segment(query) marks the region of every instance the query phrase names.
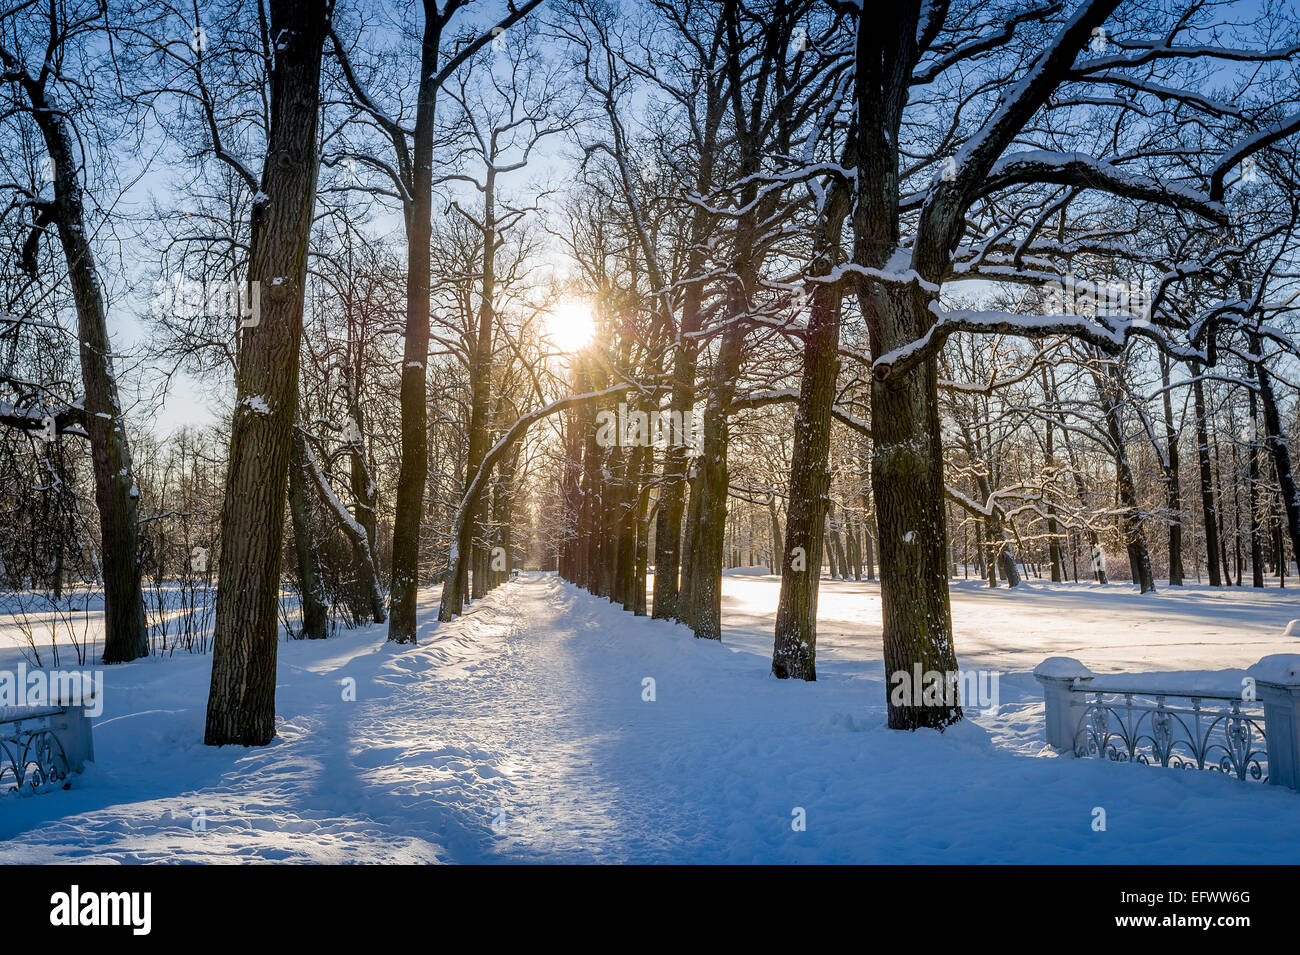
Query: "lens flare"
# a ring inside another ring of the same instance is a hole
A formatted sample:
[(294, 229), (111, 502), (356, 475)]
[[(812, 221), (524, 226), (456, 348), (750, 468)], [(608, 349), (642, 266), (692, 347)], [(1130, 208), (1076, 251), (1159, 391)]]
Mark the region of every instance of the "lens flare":
[(572, 298), (563, 300), (546, 316), (547, 334), (554, 347), (563, 352), (570, 353), (578, 351), (590, 343), (595, 334), (595, 316), (591, 303), (582, 299)]

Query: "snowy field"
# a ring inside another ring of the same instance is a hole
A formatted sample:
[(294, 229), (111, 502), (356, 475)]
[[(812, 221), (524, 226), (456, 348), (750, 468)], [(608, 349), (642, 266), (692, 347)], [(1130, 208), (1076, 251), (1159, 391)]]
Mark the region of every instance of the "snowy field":
[[(214, 749), (201, 745), (210, 656), (182, 653), (106, 669), (104, 713), (94, 722), (97, 762), (65, 792), (0, 796), (0, 862), (513, 862), (1291, 863), (1300, 860), (1300, 794), (1218, 775), (1060, 758), (1044, 746), (1042, 697), (1030, 671), (1046, 656), (1073, 655), (1098, 672), (1241, 670), (1270, 653), (1294, 652), (1299, 638), (1283, 636), (1288, 621), (1300, 615), (1300, 590), (1184, 588), (1141, 597), (1129, 586), (1027, 584), (1012, 591), (961, 581), (952, 592), (961, 667), (1002, 671), (999, 713), (981, 713), (945, 733), (886, 731), (876, 584), (822, 581), (817, 684), (780, 682), (767, 675), (778, 578), (735, 574), (726, 578), (723, 645), (698, 642), (683, 627), (633, 617), (550, 576), (527, 575), (495, 592), (451, 625), (435, 624), (437, 590), (426, 591), (419, 647), (400, 651), (385, 644), (385, 627), (372, 627), (318, 642), (282, 642), (279, 650), (278, 739), (265, 749)], [(0, 668), (13, 669), (23, 657), (0, 615)], [(1093, 808), (1106, 809), (1107, 831), (1092, 831)], [(646, 677), (654, 680), (654, 702), (643, 700)], [(807, 828), (791, 828), (801, 808)], [(354, 680), (356, 702), (343, 700)]]

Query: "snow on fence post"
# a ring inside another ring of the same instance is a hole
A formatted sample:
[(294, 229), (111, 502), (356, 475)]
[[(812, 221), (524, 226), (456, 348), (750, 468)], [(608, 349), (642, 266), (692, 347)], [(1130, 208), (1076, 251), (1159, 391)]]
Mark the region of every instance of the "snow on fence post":
[(1076, 733), (1086, 711), (1084, 694), (1075, 692), (1075, 680), (1085, 683), (1093, 678), (1094, 674), (1079, 661), (1068, 657), (1051, 657), (1043, 661), (1034, 669), (1034, 677), (1043, 685), (1045, 704), (1046, 739), (1048, 744), (1070, 756), (1074, 755)]
[(79, 697), (78, 702), (61, 702), (57, 699), (49, 704), (25, 704), (0, 706), (0, 792), (7, 790), (39, 789), (62, 782), (72, 773), (81, 772), (87, 762), (93, 762), (94, 754), (90, 720), (87, 709), (93, 697)]
[(90, 719), (86, 709), (91, 700), (82, 700), (77, 703), (65, 705), (61, 713), (55, 715), (50, 718), (50, 725), (62, 745), (69, 772), (83, 772), (85, 763), (94, 761), (94, 750)]
[(1277, 654), (1264, 657), (1246, 672), (1253, 679), (1264, 707), (1268, 758), (1268, 782), (1300, 791), (1300, 654)]

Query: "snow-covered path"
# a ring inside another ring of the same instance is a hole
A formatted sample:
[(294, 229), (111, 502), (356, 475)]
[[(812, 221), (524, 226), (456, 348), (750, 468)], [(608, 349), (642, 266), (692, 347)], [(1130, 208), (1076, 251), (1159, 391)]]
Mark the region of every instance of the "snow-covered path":
[[(435, 625), (436, 591), (424, 594), (420, 647), (389, 648), (379, 626), (325, 641), (280, 644), (279, 738), (261, 750), (211, 749), (200, 745), (210, 657), (158, 659), (107, 669), (106, 710), (95, 728), (98, 761), (71, 791), (0, 799), (0, 861), (267, 861), (634, 862), (1292, 862), (1300, 856), (1300, 795), (1217, 776), (1056, 758), (1042, 749), (1042, 696), (1028, 671), (1045, 656), (1068, 651), (1099, 670), (1239, 667), (1295, 646), (1278, 625), (1298, 613), (1291, 594), (1194, 592), (1152, 598), (1085, 587), (1028, 587), (1016, 594), (956, 586), (953, 602), (963, 666), (1004, 669), (999, 715), (979, 715), (944, 734), (885, 731), (877, 591), (872, 584), (824, 582), (818, 684), (778, 682), (767, 674), (774, 578), (727, 578), (724, 644), (700, 643), (681, 627), (633, 617), (548, 575), (526, 575), (495, 592), (451, 625)], [(1107, 809), (1107, 831), (1092, 831), (1093, 808)], [(13, 665), (14, 651), (0, 651), (0, 665)]]

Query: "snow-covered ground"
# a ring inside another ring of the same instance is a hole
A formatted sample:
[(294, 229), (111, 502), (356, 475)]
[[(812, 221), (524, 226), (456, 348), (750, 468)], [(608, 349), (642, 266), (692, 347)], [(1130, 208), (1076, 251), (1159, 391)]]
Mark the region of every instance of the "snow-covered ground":
[[(1293, 652), (1300, 637), (1283, 636), (1288, 621), (1300, 615), (1300, 591), (1188, 588), (1144, 597), (1125, 586), (1027, 584), (1013, 591), (958, 581), (952, 595), (962, 668), (1001, 671), (999, 713), (982, 714), (943, 733), (886, 731), (876, 584), (822, 581), (817, 684), (780, 682), (767, 674), (778, 578), (741, 573), (726, 578), (723, 644), (699, 642), (681, 627), (631, 616), (548, 575), (529, 575), (504, 586), (452, 624), (435, 624), (437, 590), (425, 592), (418, 648), (390, 648), (379, 626), (321, 641), (280, 643), (277, 741), (264, 749), (214, 749), (201, 745), (210, 656), (184, 653), (106, 669), (104, 713), (94, 723), (97, 762), (65, 792), (0, 796), (0, 862), (96, 861), (699, 862), (1292, 862), (1300, 857), (1300, 794), (1220, 775), (1059, 758), (1044, 746), (1041, 692), (1030, 671), (1046, 656), (1073, 655), (1098, 672), (1197, 671), (1244, 668), (1269, 653)], [(21, 656), (0, 615), (0, 669), (15, 668)], [(1092, 831), (1094, 807), (1106, 809), (1107, 830)]]

